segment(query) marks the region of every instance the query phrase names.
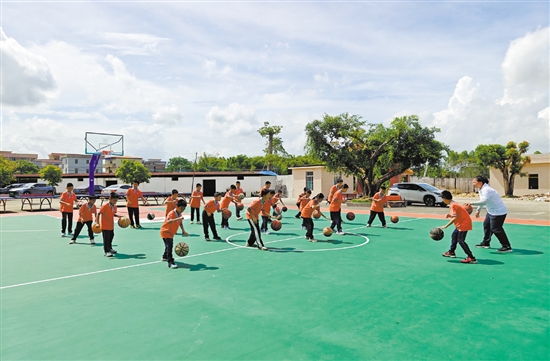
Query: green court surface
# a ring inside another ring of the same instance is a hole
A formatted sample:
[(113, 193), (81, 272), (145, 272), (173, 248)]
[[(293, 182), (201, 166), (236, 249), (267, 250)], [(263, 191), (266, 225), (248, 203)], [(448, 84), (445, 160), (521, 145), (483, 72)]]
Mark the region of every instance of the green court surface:
[(474, 249), (482, 234), (481, 224), (476, 222), (467, 239), (478, 259), (479, 264), (461, 264), (462, 250), (458, 248), (456, 260), (440, 256), (449, 248), (451, 228), (447, 230), (444, 240), (435, 243), (428, 236), (429, 229), (445, 224), (446, 220), (405, 218), (383, 230), (376, 219), (373, 228), (364, 228), (367, 215), (358, 215), (355, 221), (344, 224), (344, 230), (353, 233), (324, 238), (319, 230), (329, 223), (323, 220), (316, 221), (318, 243), (306, 242), (298, 220), (290, 215), (284, 218), (282, 229), (263, 238), (272, 251), (266, 252), (242, 247), (248, 236), (248, 222), (231, 219), (232, 230), (219, 230), (220, 236), (229, 241), (204, 242), (201, 226), (184, 222), (190, 238), (177, 237), (174, 242), (185, 241), (191, 246), (189, 256), (177, 259), (180, 269), (172, 270), (159, 260), (164, 248), (159, 235), (160, 221), (142, 221), (143, 229), (116, 229), (114, 244), (119, 253), (112, 260), (103, 256), (101, 236), (97, 237), (95, 246), (89, 245), (86, 235), (80, 235), (79, 244), (69, 245), (68, 238), (60, 238), (60, 219), (45, 215), (1, 218), (1, 360), (450, 360), (548, 360), (550, 355), (549, 312), (549, 227), (504, 224), (515, 251), (509, 254), (498, 254), (495, 249)]

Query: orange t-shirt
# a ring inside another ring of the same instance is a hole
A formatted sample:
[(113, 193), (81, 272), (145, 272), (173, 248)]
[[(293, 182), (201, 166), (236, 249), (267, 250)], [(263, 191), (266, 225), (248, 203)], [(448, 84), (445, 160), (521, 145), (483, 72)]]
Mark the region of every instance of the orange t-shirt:
[(71, 204), (69, 205), (65, 205), (60, 203), (60, 210), (61, 212), (72, 213), (73, 211), (74, 203), (77, 199), (75, 194), (72, 192), (69, 194), (67, 191), (63, 192), (60, 198), (61, 201), (66, 202)]
[(167, 216), (170, 212), (176, 208), (176, 205), (178, 201), (178, 198), (174, 199), (173, 197), (169, 197), (166, 201), (166, 206), (165, 215)]
[(175, 219), (181, 217), (181, 214), (176, 211), (178, 210), (172, 210), (166, 217), (166, 218), (162, 226), (161, 225), (160, 234), (161, 238), (173, 238), (182, 222), (183, 221), (179, 220), (175, 222), (168, 223), (167, 221)]
[(473, 229), (472, 225), (472, 221), (470, 216), (464, 207), (457, 202), (453, 201), (450, 206), (450, 210), (449, 212), (452, 216), (456, 217), (454, 224), (458, 231), (468, 231)]
[(131, 188), (127, 190), (126, 195), (127, 203), (127, 207), (136, 208), (140, 207), (138, 201), (139, 197), (143, 197), (142, 192), (138, 189)]
[(220, 203), (220, 209), (228, 208), (232, 200), (233, 201), (234, 199), (234, 194), (230, 191), (228, 191), (222, 199)]
[(300, 200), (300, 211), (304, 210), (303, 209), (311, 200), (310, 198), (303, 196)]
[(237, 189), (232, 192), (236, 195), (243, 194), (244, 192), (242, 188), (235, 188)]
[(313, 211), (319, 208), (319, 204), (315, 199), (311, 199), (306, 206), (303, 207), (302, 212), (301, 214), (302, 218), (310, 218), (312, 217)]
[(340, 210), (342, 204), (345, 199), (345, 197), (341, 190), (337, 190), (334, 194), (332, 198), (332, 200), (329, 207), (329, 211), (332, 212), (336, 212)]
[(265, 204), (269, 204), (268, 202), (262, 203), (262, 198), (260, 197), (261, 198), (257, 198), (248, 206), (246, 214), (246, 218), (248, 219), (252, 219), (252, 217), (250, 213), (253, 215), (257, 218), (259, 218), (259, 216), (262, 211), (262, 209)]
[(261, 210), (262, 216), (269, 216), (271, 209), (271, 199), (262, 204)]
[(383, 206), (386, 202), (386, 195), (381, 195), (380, 192), (379, 192), (374, 195), (372, 199), (372, 203), (370, 209), (371, 211), (380, 212), (384, 212), (384, 210)]
[(90, 208), (89, 203), (85, 203), (87, 204), (82, 205), (79, 210), (80, 220), (81, 218), (82, 222), (92, 221), (94, 216), (95, 216), (97, 220), (97, 208), (95, 204), (93, 204)]
[(277, 192), (271, 199), (270, 201), (271, 205), (274, 205), (279, 202), (281, 198), (279, 194)]
[(99, 212), (101, 215), (100, 220), (100, 224), (101, 230), (114, 230), (114, 214), (115, 216), (117, 210), (117, 206), (115, 204), (114, 206), (109, 203), (106, 203), (101, 207)]
[(203, 192), (195, 190), (192, 193), (192, 197), (199, 197), (197, 198), (191, 198), (190, 205), (190, 207), (195, 208), (200, 208), (201, 199), (202, 201), (203, 199)]
[(338, 189), (338, 188), (336, 184), (334, 185), (330, 188), (328, 198), (327, 200), (330, 202), (332, 202), (332, 199), (335, 193)]
[(208, 201), (204, 207), (204, 210), (212, 214), (217, 211), (220, 210), (220, 203), (215, 201), (216, 200), (210, 200), (209, 203)]

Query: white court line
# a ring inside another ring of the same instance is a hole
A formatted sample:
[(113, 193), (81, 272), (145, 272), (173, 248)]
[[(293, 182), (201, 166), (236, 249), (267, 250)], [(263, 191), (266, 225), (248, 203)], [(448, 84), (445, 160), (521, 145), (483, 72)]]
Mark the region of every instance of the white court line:
[[(149, 262), (125, 266), (102, 270), (78, 274), (47, 279), (17, 284), (5, 286), (1, 286), (0, 289), (1, 290), (9, 289), (24, 286), (49, 282), (91, 275), (126, 269), (148, 265), (160, 263), (164, 263), (166, 261), (153, 261)], [(227, 251), (236, 250), (243, 248), (248, 248), (243, 246), (235, 245), (236, 247), (213, 251), (198, 254), (190, 255), (186, 256), (185, 258), (189, 258), (212, 254), (219, 253)], [(293, 239), (296, 239), (296, 237), (286, 239), (273, 241), (265, 243), (275, 243)], [(413, 221), (418, 219), (410, 219), (401, 222)], [(366, 228), (364, 226), (361, 227), (351, 228), (352, 229)], [(185, 257), (179, 257), (175, 260), (184, 258)]]

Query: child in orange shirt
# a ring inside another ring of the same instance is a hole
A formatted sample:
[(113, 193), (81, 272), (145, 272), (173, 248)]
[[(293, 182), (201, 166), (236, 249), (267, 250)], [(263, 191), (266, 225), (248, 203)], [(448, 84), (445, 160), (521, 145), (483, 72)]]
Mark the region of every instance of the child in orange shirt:
[(342, 187), (343, 183), (343, 181), (342, 179), (338, 179), (336, 183), (330, 188), (329, 193), (327, 199), (327, 203), (331, 204), (333, 196), (336, 192), (338, 190)]
[(96, 197), (94, 196), (90, 196), (87, 203), (82, 205), (79, 210), (79, 217), (74, 234), (69, 244), (75, 244), (76, 240), (85, 224), (87, 226), (89, 239), (90, 239), (90, 244), (95, 244), (94, 238), (94, 234), (92, 230), (92, 222), (94, 218), (97, 219), (97, 209), (95, 205)]
[(382, 224), (382, 228), (387, 228), (384, 213), (384, 204), (387, 202), (385, 193), (387, 188), (381, 185), (380, 191), (375, 194), (372, 199), (372, 202), (370, 210), (370, 214), (369, 219), (367, 223), (367, 227), (371, 227), (371, 225), (377, 214)]
[(140, 224), (139, 215), (139, 199), (141, 199), (144, 204), (148, 205), (148, 203), (143, 197), (142, 192), (138, 189), (139, 183), (138, 181), (133, 181), (132, 188), (128, 189), (126, 193), (127, 205), (128, 216), (130, 220), (130, 228), (142, 228)]
[(269, 189), (265, 189), (260, 193), (260, 197), (255, 199), (248, 207), (246, 211), (246, 217), (250, 226), (250, 230), (251, 232), (247, 244), (248, 247), (257, 247), (261, 250), (269, 250), (265, 246), (261, 238), (261, 233), (259, 225), (259, 217), (263, 210), (265, 204), (269, 205), (272, 194)]
[[(237, 190), (235, 185), (231, 185), (229, 191), (226, 192), (221, 201), (220, 206), (220, 211), (224, 212), (222, 211), (225, 209), (229, 209), (229, 206), (232, 201), (236, 202), (237, 198), (233, 191)], [(223, 217), (223, 212), (222, 214), (222, 218), (221, 227), (228, 230), (230, 229), (229, 225), (228, 218)]]
[(174, 189), (173, 189), (171, 193), (171, 197), (169, 197), (166, 201), (165, 217), (168, 216), (169, 213), (176, 208), (178, 200), (179, 194), (178, 190)]
[(206, 203), (202, 214), (203, 218), (203, 228), (206, 241), (210, 241), (208, 230), (209, 226), (214, 236), (213, 239), (216, 240), (221, 240), (217, 232), (214, 217), (214, 212), (221, 212), (220, 205), (220, 201), (222, 197), (223, 193), (216, 192), (214, 195), (214, 199)]
[(467, 258), (461, 260), (461, 263), (466, 263), (475, 264), (477, 261), (470, 249), (465, 240), (469, 230), (472, 230), (472, 221), (470, 215), (462, 205), (452, 200), (452, 194), (446, 190), (441, 193), (442, 200), (445, 204), (450, 205), (449, 213), (445, 216), (452, 219), (444, 226), (439, 228), (444, 229), (448, 227), (453, 223), (456, 227), (451, 236), (451, 245), (449, 251), (441, 255), (447, 257), (456, 258), (455, 251), (458, 243), (467, 255)]
[(164, 253), (162, 257), (162, 261), (168, 261), (168, 268), (175, 269), (179, 267), (175, 263), (172, 253), (173, 243), (173, 239), (179, 227), (182, 231), (182, 236), (190, 236), (185, 230), (182, 223), (183, 217), (183, 212), (187, 206), (187, 202), (183, 199), (179, 199), (176, 204), (176, 208), (170, 211), (166, 217), (160, 230), (160, 235), (164, 242), (165, 248)]
[[(300, 198), (299, 214), (298, 212), (299, 217), (301, 217), (302, 212), (304, 208), (305, 207), (306, 207), (311, 200), (310, 197), (312, 193), (311, 190), (310, 190), (306, 188), (305, 194)], [(306, 226), (303, 219), (302, 220), (302, 229), (306, 230)]]
[(263, 189), (260, 193), (261, 194), (265, 191), (269, 192), (270, 196), (270, 201), (263, 204), (262, 207), (262, 226), (260, 227), (261, 231), (265, 233), (265, 234), (269, 234), (268, 227), (268, 222), (271, 222), (270, 214), (271, 204), (271, 198), (275, 195), (275, 191), (270, 189), (269, 190), (269, 187)]
[[(296, 205), (298, 209), (298, 213), (294, 217), (299, 219), (301, 216), (301, 209), (302, 207), (301, 202), (302, 196), (303, 198), (308, 190), (308, 188), (306, 187), (304, 187), (303, 192), (298, 197), (297, 202), (296, 200)], [(311, 195), (311, 190), (309, 194)]]
[(206, 204), (203, 197), (203, 192), (201, 191), (202, 185), (199, 183), (196, 184), (196, 189), (192, 192), (190, 204), (191, 210), (191, 219), (190, 223), (193, 224), (194, 220), (194, 214), (196, 211), (197, 224), (201, 224), (200, 219), (199, 211), (200, 209), (200, 204), (202, 200), (203, 205), (207, 205)]
[(114, 238), (114, 217), (120, 218), (120, 216), (116, 214), (117, 210), (117, 203), (119, 198), (118, 193), (111, 193), (109, 198), (109, 202), (102, 206), (96, 219), (96, 223), (100, 225), (102, 232), (104, 248), (104, 255), (107, 257), (114, 257), (112, 256), (118, 252), (112, 248), (112, 242)]
[(318, 193), (302, 210), (302, 216), (303, 222), (306, 228), (306, 238), (311, 242), (317, 242), (313, 236), (313, 226), (314, 226), (312, 218), (313, 212), (317, 210), (324, 218), (328, 220), (328, 218), (321, 212), (320, 207), (320, 203), (324, 200), (324, 196), (322, 193)]
[(330, 228), (334, 231), (335, 227), (337, 228), (337, 234), (341, 235), (346, 234), (342, 231), (342, 227), (341, 225), (342, 221), (341, 216), (341, 209), (342, 203), (346, 203), (346, 198), (343, 193), (347, 192), (348, 188), (349, 188), (347, 184), (343, 184), (343, 186), (333, 194), (331, 202), (329, 208), (331, 220), (332, 220)]
[(59, 201), (60, 205), (60, 211), (62, 214), (62, 228), (61, 232), (63, 237), (67, 236), (65, 232), (68, 225), (68, 236), (73, 236), (72, 231), (72, 224), (74, 208), (74, 203), (77, 199), (75, 194), (73, 192), (73, 187), (74, 187), (72, 183), (68, 183), (66, 187), (66, 191), (62, 193)]
[[(244, 190), (242, 189), (240, 185), (241, 185), (240, 181), (236, 181), (235, 185), (236, 187), (236, 188), (233, 192), (237, 198), (240, 194), (244, 194)], [(241, 220), (242, 218), (240, 215), (240, 210), (238, 206), (238, 205), (240, 202), (240, 197), (236, 203), (235, 201), (236, 214), (236, 218), (237, 220)]]
[(276, 208), (277, 210), (277, 203), (279, 203), (279, 202), (284, 206), (285, 206), (284, 202), (282, 200), (282, 191), (283, 190), (279, 189), (276, 194), (275, 193), (271, 200), (271, 205), (273, 209), (273, 216), (276, 216), (280, 214), (281, 213), (277, 213)]

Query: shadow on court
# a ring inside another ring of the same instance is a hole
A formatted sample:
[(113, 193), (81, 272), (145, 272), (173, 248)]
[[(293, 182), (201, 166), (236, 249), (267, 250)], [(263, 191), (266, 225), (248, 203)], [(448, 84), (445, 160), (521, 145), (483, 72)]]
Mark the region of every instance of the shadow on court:
[[(499, 261), (487, 259), (481, 259), (477, 258), (477, 264), (484, 265), (488, 265), (492, 266), (497, 265), (504, 265), (505, 263)], [(456, 259), (452, 259), (454, 260), (447, 260), (449, 263), (462, 264), (460, 260)], [(475, 266), (475, 264), (474, 264), (470, 266)]]
[(125, 254), (118, 252), (120, 253), (115, 254), (114, 258), (121, 259), (146, 259), (146, 255), (141, 253), (139, 254)]
[[(509, 253), (511, 254), (522, 255), (539, 255), (544, 254), (544, 252), (532, 250), (522, 249), (513, 248), (513, 252)], [(500, 253), (495, 251), (496, 252), (491, 252), (491, 254), (497, 254), (501, 255), (504, 253)]]
[(174, 262), (178, 265), (178, 269), (186, 269), (190, 271), (212, 271), (219, 270), (219, 267), (209, 267), (204, 264), (201, 263), (193, 265), (179, 262)]

